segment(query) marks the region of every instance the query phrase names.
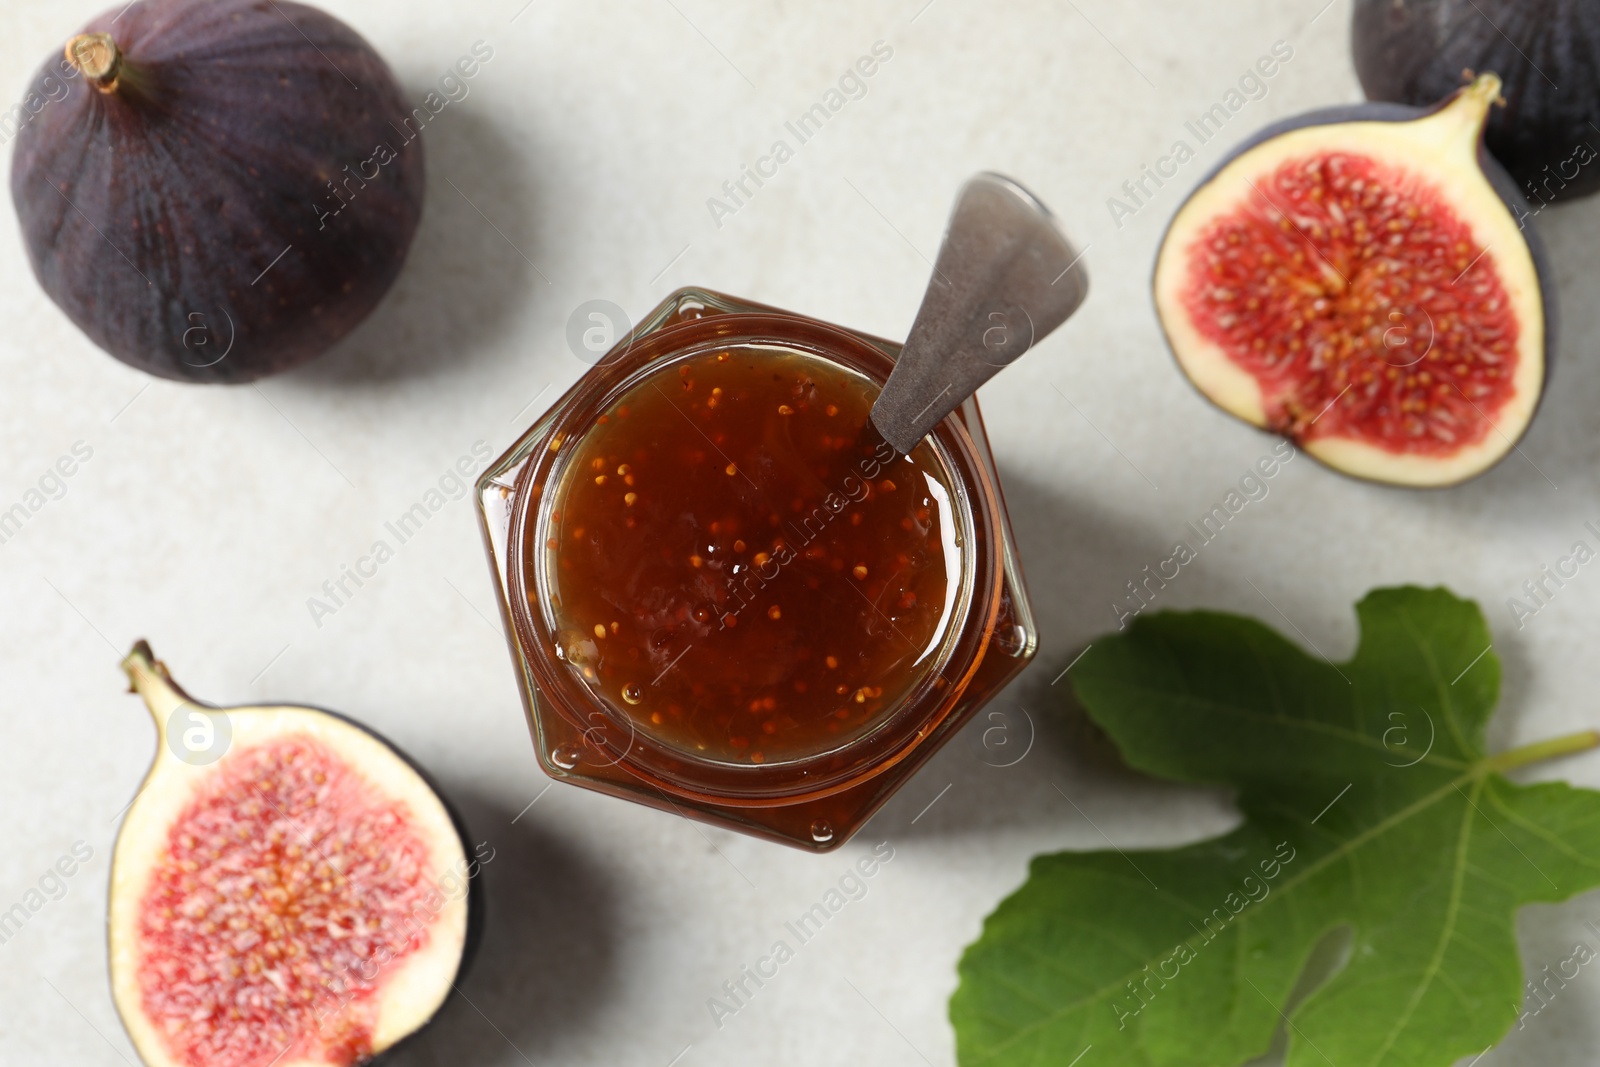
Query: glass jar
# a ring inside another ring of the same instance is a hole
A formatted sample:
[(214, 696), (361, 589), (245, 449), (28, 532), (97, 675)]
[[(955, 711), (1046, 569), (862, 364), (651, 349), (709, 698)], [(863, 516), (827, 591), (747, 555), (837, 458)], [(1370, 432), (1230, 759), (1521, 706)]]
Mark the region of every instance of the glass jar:
[[(678, 290), (617, 344), (482, 475), (477, 484), (482, 529), (536, 752), (550, 777), (816, 852), (838, 847), (1033, 657), (1038, 639), (977, 401), (969, 398), (906, 458), (878, 439), (863, 414), (891, 371), (899, 344), (702, 289)], [(756, 415), (742, 446), (732, 409), (738, 399)], [(840, 407), (860, 412), (853, 431), (831, 435)], [(814, 476), (815, 493), (790, 491)]]

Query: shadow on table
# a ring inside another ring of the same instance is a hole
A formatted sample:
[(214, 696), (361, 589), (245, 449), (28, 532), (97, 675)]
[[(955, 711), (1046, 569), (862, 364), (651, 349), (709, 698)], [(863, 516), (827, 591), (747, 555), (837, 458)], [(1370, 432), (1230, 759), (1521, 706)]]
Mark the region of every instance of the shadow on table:
[(512, 823), (519, 813), (499, 801), (456, 788), (449, 791), (468, 827), (472, 850), (487, 842), (495, 851), (481, 869), (486, 899), (486, 925), (476, 958), (432, 1025), (422, 1035), (384, 1060), (387, 1067), (411, 1067), (424, 1064), (541, 1062), (554, 1036), (583, 1029), (597, 1006), (610, 1002), (620, 966), (617, 931), (621, 929), (614, 878), (574, 841), (559, 836), (526, 815)]
[[(309, 383), (353, 385), (454, 371), (465, 361), (480, 358), (514, 329), (514, 320), (550, 288), (534, 266), (540, 259), (541, 222), (546, 211), (536, 176), (527, 171), (525, 160), (539, 156), (520, 134), (514, 143), (508, 131), (480, 113), (452, 104), (433, 119), (420, 136), (426, 152), (427, 186), (422, 219), (399, 279), (370, 317), (328, 353), (288, 376)], [(407, 99), (420, 99), (426, 90), (407, 89)]]
[(997, 699), (989, 704), (873, 818), (881, 833), (907, 837), (984, 834), (1010, 827), (1084, 822), (1071, 805), (1088, 782), (1096, 792), (1140, 793), (1143, 808), (1202, 795), (1225, 796), (1226, 792), (1155, 781), (1126, 768), (1117, 750), (1077, 706), (1065, 671), (1089, 642), (1117, 626), (1108, 597), (1149, 562), (1168, 556), (1172, 547), (1160, 531), (1131, 529), (1094, 501), (1067, 497), (1061, 490), (1024, 478), (1006, 476), (1005, 490), (1043, 647), (1036, 661)]
[[(1199, 823), (1223, 832), (1236, 820), (1229, 788), (1193, 786), (1151, 778), (1128, 768), (1108, 738), (1088, 718), (1072, 694), (1070, 668), (1089, 643), (1118, 628), (1109, 600), (1148, 564), (1171, 553), (1167, 531), (1133, 530), (1092, 499), (1073, 499), (1058, 489), (1025, 478), (1007, 477), (1006, 492), (1043, 645), (1037, 660), (997, 699), (989, 704), (873, 818), (877, 833), (921, 837), (981, 834), (1034, 826), (1087, 831), (1097, 847), (1103, 831), (1120, 841), (1163, 834), (1172, 818), (1199, 815)], [(1490, 751), (1507, 747), (1528, 690), (1530, 672), (1524, 643), (1497, 603), (1483, 603), (1503, 671), (1503, 693), (1488, 732)], [(1233, 553), (1213, 552), (1200, 557), (1206, 587), (1245, 588), (1244, 559)], [(1312, 617), (1324, 609), (1292, 574), (1275, 586), (1272, 603), (1291, 619)], [(1312, 655), (1317, 654), (1265, 604), (1240, 609), (1282, 632)], [(1178, 580), (1200, 583), (1200, 574)], [(1327, 650), (1342, 659), (1346, 650)]]

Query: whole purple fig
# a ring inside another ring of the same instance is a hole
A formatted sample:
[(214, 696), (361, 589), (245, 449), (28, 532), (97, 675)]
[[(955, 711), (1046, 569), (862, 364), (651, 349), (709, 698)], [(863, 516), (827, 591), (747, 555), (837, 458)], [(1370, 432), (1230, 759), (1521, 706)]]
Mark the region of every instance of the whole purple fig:
[(420, 217), (425, 182), (420, 127), (429, 113), (413, 117), (388, 66), (358, 34), (328, 14), (288, 0), (142, 0), (97, 17), (38, 73), (21, 114), (10, 184), (31, 264), (44, 290), (91, 339), (122, 361), (161, 377), (197, 382), (246, 382), (306, 361), (328, 349), (370, 312), (397, 276)]

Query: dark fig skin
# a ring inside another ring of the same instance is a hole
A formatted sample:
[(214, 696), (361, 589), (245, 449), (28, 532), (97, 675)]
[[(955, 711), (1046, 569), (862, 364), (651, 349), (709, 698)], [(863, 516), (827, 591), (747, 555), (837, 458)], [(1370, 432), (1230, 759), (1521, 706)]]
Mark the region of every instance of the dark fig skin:
[(1591, 0), (1355, 0), (1352, 27), (1352, 53), (1359, 78), (1368, 99), (1421, 106), (1443, 98), (1463, 84), (1463, 70), (1498, 73), (1507, 105), (1490, 113), (1486, 135), (1489, 150), (1505, 165), (1522, 195), (1541, 204), (1600, 192), (1600, 187), (1600, 55), (1600, 7)]
[(10, 182), (30, 262), (43, 289), (92, 340), (122, 361), (162, 378), (205, 383), (244, 383), (312, 359), (350, 331), (370, 312), (396, 278), (420, 218), (425, 182), (422, 142), (389, 67), (355, 31), (317, 9), (286, 0), (142, 0), (101, 14), (83, 32), (109, 34), (121, 59), (105, 76), (75, 43), (42, 67), (33, 85), (55, 78), (56, 94), (18, 132)]

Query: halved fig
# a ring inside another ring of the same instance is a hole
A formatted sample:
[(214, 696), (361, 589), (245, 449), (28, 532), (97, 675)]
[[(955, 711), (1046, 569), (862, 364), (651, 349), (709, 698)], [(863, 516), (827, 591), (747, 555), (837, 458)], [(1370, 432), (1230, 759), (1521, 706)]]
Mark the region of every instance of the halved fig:
[(141, 640), (122, 664), (157, 723), (157, 756), (120, 829), (113, 857), (109, 913), (110, 970), (114, 1000), (134, 1046), (149, 1067), (296, 1067), (361, 1064), (422, 1028), (444, 1004), (473, 945), (482, 910), (475, 876), (484, 856), (470, 855), (462, 825), (419, 769), (383, 739), (339, 715), (309, 707), (281, 705), (219, 708), (190, 699)]
[(1191, 195), (1173, 218), (1157, 257), (1153, 288), (1159, 317), (1180, 367), (1206, 398), (1247, 422), (1287, 436), (1319, 461), (1354, 476), (1403, 486), (1446, 486), (1479, 475), (1511, 451), (1530, 423), (1544, 387), (1551, 341), (1546, 308), (1554, 308), (1535, 234), (1518, 226), (1516, 186), (1481, 145), (1485, 117), (1498, 96), (1499, 78), (1487, 73), (1429, 111), (1385, 103), (1321, 110), (1271, 126), (1233, 152)]

